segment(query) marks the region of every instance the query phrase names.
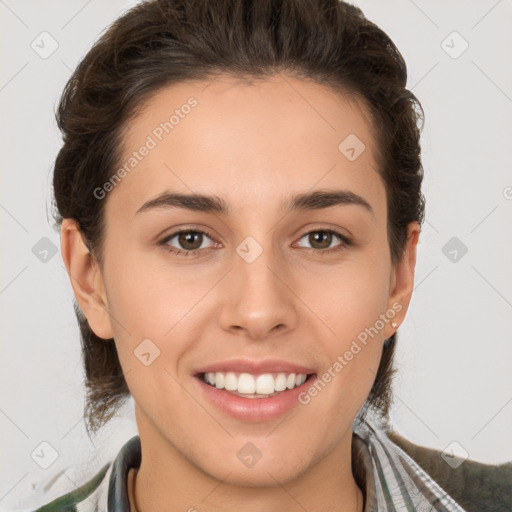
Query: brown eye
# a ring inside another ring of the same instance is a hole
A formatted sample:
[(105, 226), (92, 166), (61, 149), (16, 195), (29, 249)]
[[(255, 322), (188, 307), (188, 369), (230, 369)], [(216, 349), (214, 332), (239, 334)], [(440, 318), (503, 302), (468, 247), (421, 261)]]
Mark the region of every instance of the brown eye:
[(332, 242), (332, 238), (333, 238), (332, 234), (324, 231), (311, 232), (308, 237), (308, 241), (316, 248), (321, 249), (325, 249), (329, 248)]
[[(202, 243), (202, 234), (197, 232), (183, 232), (178, 235), (178, 242), (183, 249), (192, 250), (196, 250), (200, 248)], [(198, 243), (199, 240), (199, 245)]]
[[(164, 246), (165, 250), (178, 255), (192, 256), (201, 251), (204, 247), (202, 247), (205, 237), (212, 239), (207, 233), (200, 231), (188, 229), (190, 230), (184, 230), (178, 231), (170, 235), (160, 242), (160, 245)], [(176, 239), (175, 245), (170, 243), (173, 239)]]
[[(306, 238), (311, 247), (306, 247), (321, 253), (329, 253), (343, 249), (351, 245), (351, 240), (345, 236), (333, 230), (326, 229), (324, 230), (316, 230), (305, 234), (301, 239)], [(336, 238), (342, 242), (334, 246), (331, 245)]]

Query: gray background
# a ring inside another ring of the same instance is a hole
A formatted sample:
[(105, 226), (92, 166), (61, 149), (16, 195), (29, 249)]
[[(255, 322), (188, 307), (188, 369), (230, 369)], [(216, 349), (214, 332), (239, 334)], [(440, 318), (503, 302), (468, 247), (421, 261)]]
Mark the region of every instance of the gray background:
[[(419, 242), (415, 289), (406, 321), (400, 328), (394, 405), (391, 416), (393, 427), (412, 441), (483, 462), (496, 463), (512, 460), (512, 239), (511, 234), (512, 202), (512, 97), (511, 42), (512, 1), (458, 1), (366, 0), (353, 3), (392, 37), (408, 64), (409, 86), (421, 101), (427, 116), (422, 140), (427, 206), (426, 222)], [(135, 2), (88, 0), (31, 1), (0, 0), (1, 67), (0, 72), (1, 137), (0, 168), (2, 173), (0, 193), (1, 251), (0, 295), (2, 355), (0, 361), (1, 396), (0, 405), (1, 447), (0, 510), (10, 510), (18, 498), (37, 498), (32, 484), (67, 468), (62, 478), (68, 486), (88, 478), (114, 455), (129, 437), (136, 434), (132, 401), (92, 441), (86, 435), (82, 416), (83, 388), (78, 330), (72, 307), (72, 289), (61, 259), (59, 236), (49, 224), (51, 169), (61, 141), (53, 116), (60, 94), (72, 70), (108, 24)]]

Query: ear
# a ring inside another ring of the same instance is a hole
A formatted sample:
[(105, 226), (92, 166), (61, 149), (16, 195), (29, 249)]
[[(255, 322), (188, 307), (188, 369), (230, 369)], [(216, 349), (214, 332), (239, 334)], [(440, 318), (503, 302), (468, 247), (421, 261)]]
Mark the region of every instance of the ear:
[(62, 220), (61, 231), (61, 254), (69, 276), (76, 299), (91, 328), (98, 337), (105, 339), (112, 339), (113, 335), (103, 277), (98, 263), (87, 247), (76, 223), (73, 219), (66, 218)]
[[(408, 226), (408, 231), (407, 240), (401, 260), (397, 262), (391, 272), (390, 289), (391, 291), (388, 302), (388, 311), (392, 310), (396, 312), (396, 316), (386, 324), (385, 338), (389, 338), (395, 332), (404, 319), (409, 306), (412, 294), (414, 282), (414, 275), (416, 263), (416, 254), (417, 246), (420, 230), (420, 226), (417, 221), (413, 221)], [(390, 322), (395, 322), (399, 326), (393, 327)]]

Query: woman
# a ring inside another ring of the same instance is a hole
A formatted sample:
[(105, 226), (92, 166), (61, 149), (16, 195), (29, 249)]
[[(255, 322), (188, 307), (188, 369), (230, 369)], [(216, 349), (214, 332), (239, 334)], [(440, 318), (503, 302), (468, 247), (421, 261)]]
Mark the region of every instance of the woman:
[(81, 331), (88, 392), (87, 425), (94, 432), (108, 421), (125, 398), (134, 397), (138, 435), (125, 444), (115, 460), (82, 486), (41, 507), (39, 511), (68, 510), (150, 511), (167, 510), (302, 510), (315, 511), (464, 510), (386, 435), (396, 333), (405, 316), (412, 294), (417, 243), (424, 214), (419, 136), (420, 104), (406, 87), (406, 65), (392, 41), (354, 6), (334, 0), (163, 0), (142, 2), (115, 21), (85, 57), (66, 86), (57, 114), (64, 141), (53, 170), (57, 224), (61, 232), (62, 254), (76, 298), (75, 308)]

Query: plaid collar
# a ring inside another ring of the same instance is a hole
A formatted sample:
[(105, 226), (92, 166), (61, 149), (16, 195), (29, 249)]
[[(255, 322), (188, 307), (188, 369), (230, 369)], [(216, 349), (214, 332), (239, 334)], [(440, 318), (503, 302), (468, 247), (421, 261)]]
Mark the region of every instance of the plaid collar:
[(372, 411), (368, 409), (366, 419), (359, 414), (354, 423), (352, 450), (353, 470), (358, 484), (365, 492), (365, 512), (465, 512), (409, 455), (389, 439), (387, 422)]

